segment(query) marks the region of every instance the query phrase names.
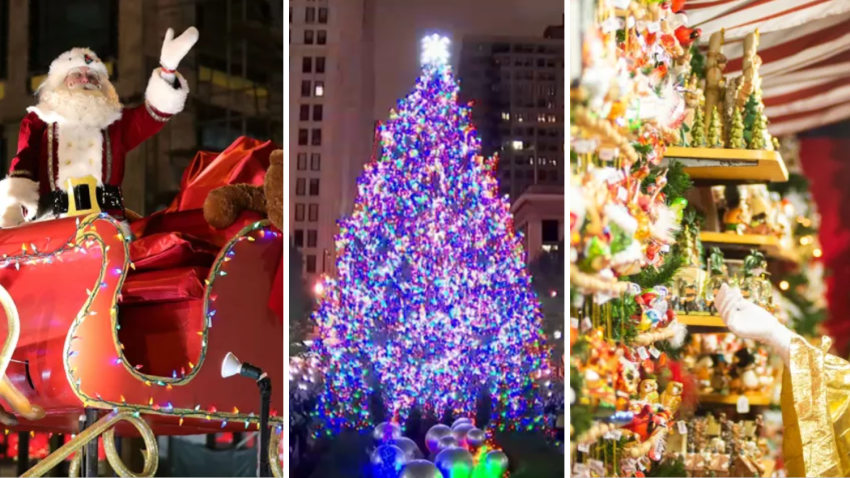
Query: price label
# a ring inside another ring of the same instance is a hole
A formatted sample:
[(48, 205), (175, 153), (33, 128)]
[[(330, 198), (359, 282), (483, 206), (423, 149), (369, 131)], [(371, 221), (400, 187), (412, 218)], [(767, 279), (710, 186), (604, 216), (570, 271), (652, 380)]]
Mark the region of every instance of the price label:
[(612, 432), (610, 431), (608, 432), (607, 432), (603, 435), (603, 439), (608, 440), (614, 440), (614, 436)]
[(645, 347), (641, 346), (637, 350), (639, 357), (643, 360), (647, 360), (649, 359), (649, 355)]
[(688, 431), (687, 425), (685, 421), (678, 421), (677, 423), (678, 433), (681, 435), (686, 435)]
[(570, 324), (571, 328), (573, 328), (578, 329), (579, 325), (579, 320), (576, 318), (571, 318), (570, 320)]
[(618, 429), (611, 432), (609, 432), (613, 435), (613, 439), (615, 440), (619, 440), (622, 436), (622, 431)]
[(632, 0), (613, 0), (612, 4), (613, 4), (614, 8), (619, 9), (625, 10), (629, 8), (630, 5)]
[(587, 443), (580, 443), (578, 446), (578, 451), (582, 453), (588, 453), (589, 451), (589, 444)]
[(658, 349), (653, 346), (651, 346), (649, 350), (649, 352), (652, 356), (653, 358), (657, 359), (660, 357), (661, 353)]
[(599, 150), (599, 158), (604, 161), (609, 162), (614, 160), (618, 155), (618, 149), (612, 148), (603, 148)]
[(598, 460), (589, 460), (588, 463), (590, 470), (600, 476), (605, 476), (606, 472), (605, 467), (603, 462)]
[(659, 20), (655, 22), (650, 22), (648, 23), (646, 28), (648, 32), (648, 33), (653, 34), (658, 33), (661, 29)]
[(610, 33), (622, 29), (624, 22), (620, 19), (613, 16), (601, 23), (600, 27), (604, 33)]
[(749, 413), (750, 409), (749, 399), (743, 395), (739, 397), (737, 404), (737, 412), (743, 414)]
[(582, 322), (582, 330), (585, 331), (590, 330), (592, 327), (592, 322), (589, 318), (585, 317)]
[(573, 468), (573, 476), (580, 477), (589, 477), (589, 471), (588, 467), (584, 464), (576, 463)]
[(628, 192), (627, 188), (619, 187), (617, 192), (617, 196), (619, 200), (624, 202), (627, 200), (628, 196)]
[(623, 472), (628, 475), (634, 474), (637, 470), (635, 460), (630, 458), (621, 460), (621, 467)]

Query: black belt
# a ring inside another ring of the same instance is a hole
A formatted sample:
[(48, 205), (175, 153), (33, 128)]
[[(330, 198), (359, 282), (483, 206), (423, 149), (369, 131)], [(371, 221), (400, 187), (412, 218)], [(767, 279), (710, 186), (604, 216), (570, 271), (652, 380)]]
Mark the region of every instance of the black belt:
[[(123, 219), (124, 209), (121, 187), (105, 185), (96, 187), (95, 195), (98, 205), (102, 211)], [(56, 217), (69, 212), (69, 199), (66, 191), (58, 190), (40, 198), (39, 203), (39, 211), (37, 215), (39, 218), (50, 215)], [(89, 186), (85, 184), (74, 186), (73, 192), (78, 210), (92, 209), (93, 206), (90, 201)]]

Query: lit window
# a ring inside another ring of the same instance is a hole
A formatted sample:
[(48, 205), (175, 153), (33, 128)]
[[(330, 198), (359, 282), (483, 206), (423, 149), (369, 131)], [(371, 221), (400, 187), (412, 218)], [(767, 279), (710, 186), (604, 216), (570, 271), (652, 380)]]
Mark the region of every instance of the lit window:
[(512, 143), (512, 148), (515, 150), (522, 150), (523, 148), (523, 142), (518, 140), (514, 140)]
[(323, 97), (324, 95), (324, 88), (323, 81), (316, 81), (315, 84), (315, 96), (318, 97)]
[(510, 113), (506, 112), (502, 112), (502, 119), (505, 121), (509, 121), (510, 119)]

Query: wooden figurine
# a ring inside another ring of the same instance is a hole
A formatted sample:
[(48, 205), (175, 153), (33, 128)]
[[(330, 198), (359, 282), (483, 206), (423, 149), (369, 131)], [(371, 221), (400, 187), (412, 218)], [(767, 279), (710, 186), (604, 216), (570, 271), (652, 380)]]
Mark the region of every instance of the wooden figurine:
[[(725, 41), (725, 30), (721, 30), (712, 34), (709, 40), (709, 48), (706, 60), (706, 78), (704, 114), (708, 121), (711, 121), (712, 112), (718, 107), (721, 95), (721, 90), (724, 82), (723, 71), (726, 66), (727, 59), (722, 53), (722, 48)], [(709, 129), (706, 126), (706, 135)]]
[[(726, 190), (727, 208), (723, 217), (725, 232), (737, 234), (744, 234), (751, 221), (751, 216), (747, 199), (747, 190), (744, 188), (733, 188), (731, 192), (728, 186)], [(733, 191), (738, 194), (733, 194)]]
[(666, 390), (661, 395), (661, 402), (663, 406), (669, 410), (671, 416), (675, 416), (678, 410), (682, 400), (681, 396), (683, 389), (683, 385), (681, 382), (671, 381), (667, 384)]
[(657, 391), (658, 387), (656, 380), (652, 379), (646, 379), (641, 381), (640, 386), (639, 394), (640, 400), (648, 403), (649, 404), (655, 404), (659, 403), (659, 395)]

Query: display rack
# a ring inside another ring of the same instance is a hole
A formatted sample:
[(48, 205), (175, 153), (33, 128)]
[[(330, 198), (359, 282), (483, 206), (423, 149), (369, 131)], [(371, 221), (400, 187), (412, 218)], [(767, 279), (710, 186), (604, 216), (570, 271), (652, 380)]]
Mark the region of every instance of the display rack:
[(704, 245), (720, 247), (723, 250), (741, 250), (747, 252), (754, 248), (761, 250), (768, 258), (784, 261), (792, 262), (796, 262), (799, 258), (795, 251), (782, 246), (779, 239), (775, 236), (727, 233), (723, 232), (700, 231), (700, 240)]
[(711, 148), (668, 147), (665, 157), (666, 161), (679, 161), (685, 166), (685, 171), (695, 183), (728, 184), (732, 183), (743, 184), (750, 183), (783, 182), (788, 180), (789, 174), (785, 164), (779, 152), (773, 151)]

